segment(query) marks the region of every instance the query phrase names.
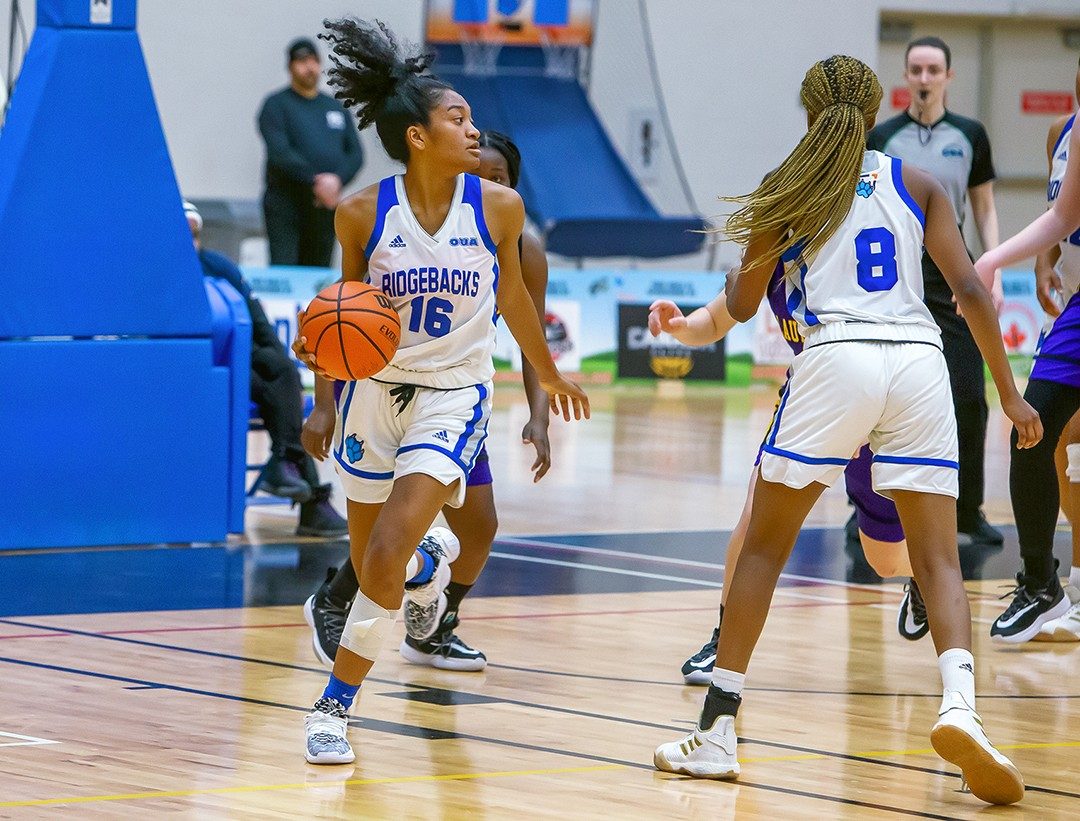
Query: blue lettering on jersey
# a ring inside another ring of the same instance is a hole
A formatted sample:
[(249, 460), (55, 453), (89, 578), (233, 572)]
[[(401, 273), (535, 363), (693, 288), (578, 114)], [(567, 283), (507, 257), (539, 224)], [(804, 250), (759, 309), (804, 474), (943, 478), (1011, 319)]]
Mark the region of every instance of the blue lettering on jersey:
[(452, 237), (449, 241), (449, 245), (453, 247), (463, 246), (479, 246), (478, 237)]
[(389, 296), (398, 297), (416, 294), (443, 293), (474, 297), (479, 294), (480, 272), (464, 270), (433, 267), (419, 267), (382, 274), (381, 290)]
[(950, 158), (964, 158), (964, 153), (963, 148), (961, 145), (953, 143), (944, 147), (942, 151), (942, 156)]

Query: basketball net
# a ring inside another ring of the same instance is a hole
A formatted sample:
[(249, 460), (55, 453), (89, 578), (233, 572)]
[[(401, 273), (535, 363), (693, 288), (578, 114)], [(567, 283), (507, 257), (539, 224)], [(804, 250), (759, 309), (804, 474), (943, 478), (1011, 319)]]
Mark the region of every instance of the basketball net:
[(498, 57), (504, 44), (501, 40), (485, 39), (485, 26), (470, 24), (461, 24), (461, 36), (460, 43), (463, 55), (463, 70), (466, 75), (487, 76), (494, 76), (497, 72)]
[(553, 35), (547, 26), (539, 26), (540, 38), (540, 44), (543, 51), (545, 64), (544, 71), (545, 76), (568, 80), (577, 79), (578, 67), (578, 47), (561, 44)]

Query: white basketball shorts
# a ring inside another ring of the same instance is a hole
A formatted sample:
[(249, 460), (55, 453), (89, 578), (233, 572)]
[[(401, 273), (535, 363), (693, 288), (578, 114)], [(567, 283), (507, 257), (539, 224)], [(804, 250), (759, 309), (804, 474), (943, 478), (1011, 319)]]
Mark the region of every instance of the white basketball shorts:
[(831, 487), (861, 446), (868, 441), (873, 452), (872, 477), (874, 490), (886, 496), (894, 489), (958, 496), (958, 449), (955, 417), (946, 363), (940, 350), (932, 345), (912, 343), (844, 341), (808, 348), (795, 358), (790, 379), (763, 448), (761, 478), (799, 489), (815, 481)]
[(394, 479), (413, 473), (424, 473), (448, 486), (458, 484), (448, 504), (459, 508), (464, 501), (466, 481), (486, 437), (491, 407), (491, 382), (450, 390), (384, 383), (369, 379), (347, 383), (340, 397), (332, 451), (335, 465), (347, 497), (360, 503), (382, 503), (389, 497)]

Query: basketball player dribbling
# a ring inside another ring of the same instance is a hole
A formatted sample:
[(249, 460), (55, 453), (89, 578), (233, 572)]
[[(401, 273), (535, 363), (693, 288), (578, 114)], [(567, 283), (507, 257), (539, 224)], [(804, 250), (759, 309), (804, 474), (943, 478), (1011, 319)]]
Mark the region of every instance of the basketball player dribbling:
[[(405, 172), (369, 187), (339, 205), (336, 220), (344, 280), (367, 280), (388, 295), (402, 319), (402, 341), (391, 363), (373, 378), (346, 384), (339, 404), (332, 453), (347, 496), (351, 557), (360, 582), (327, 686), (306, 718), (305, 760), (318, 764), (348, 763), (356, 759), (346, 735), (349, 709), (396, 619), (405, 582), (431, 581), (441, 564), (453, 559), (432, 545), (419, 552), (415, 549), (443, 505), (462, 505), (466, 480), (486, 436), (490, 405), (496, 307), (534, 368), (553, 408), (567, 420), (590, 416), (587, 395), (555, 369), (533, 303), (521, 280), (518, 243), (525, 219), (521, 198), (513, 189), (473, 177), (480, 160), (479, 131), (473, 126), (469, 104), (447, 84), (427, 73), (431, 55), (402, 53), (388, 28), (349, 18), (327, 23), (323, 36), (332, 46), (329, 82), (345, 105), (357, 109), (360, 129), (373, 123), (388, 155), (405, 165)], [(316, 387), (317, 402), (325, 409), (333, 394), (333, 383), (320, 375)], [(301, 337), (293, 348), (308, 366), (318, 370)]]
[[(488, 455), (483, 445), (467, 478), (464, 504), (459, 508), (447, 506), (442, 510), (450, 528), (432, 527), (420, 543), (459, 556), (448, 569), (443, 562), (430, 582), (406, 585), (404, 606), (406, 635), (398, 651), (410, 663), (457, 671), (478, 671), (486, 668), (486, 654), (466, 644), (455, 634), (461, 602), (478, 578), (489, 555), (498, 528)], [(332, 668), (351, 603), (359, 587), (351, 560), (347, 559), (305, 603), (305, 616), (313, 631), (313, 644), (317, 657), (327, 666)], [(547, 394), (540, 388), (534, 368), (524, 359), (522, 373), (531, 414), (522, 434), (523, 441), (537, 449), (533, 465), (534, 481), (540, 481), (550, 468)], [(518, 148), (508, 137), (492, 130), (480, 133), (481, 156), (478, 177), (516, 189), (522, 160)], [(526, 230), (519, 240), (522, 277), (539, 317), (543, 319), (548, 275), (547, 261), (541, 241)], [(304, 427), (302, 440), (316, 459), (325, 459), (331, 446), (336, 412), (331, 406), (328, 413), (310, 416)], [(431, 590), (441, 591), (432, 599)]]
[(656, 748), (653, 761), (659, 769), (705, 778), (736, 778), (739, 773), (734, 725), (749, 661), (767, 616), (772, 593), (806, 515), (826, 487), (836, 480), (863, 441), (874, 451), (873, 489), (894, 499), (904, 527), (912, 567), (924, 597), (944, 690), (931, 741), (938, 753), (960, 768), (974, 795), (990, 803), (1012, 803), (1023, 798), (1023, 781), (1015, 766), (989, 743), (976, 712), (970, 612), (960, 571), (956, 538), (957, 452), (956, 425), (939, 331), (921, 299), (923, 243), (946, 276), (997, 385), (1004, 411), (1019, 430), (1019, 447), (1031, 447), (1042, 436), (1038, 416), (1016, 392), (990, 296), (973, 271), (944, 189), (927, 174), (864, 146), (882, 98), (881, 86), (869, 67), (852, 57), (835, 56), (810, 67), (800, 92), (807, 111), (808, 131), (787, 159), (751, 194), (736, 200), (743, 205), (728, 221), (727, 233), (746, 247), (740, 271), (726, 283), (728, 313), (739, 322), (753, 318), (767, 289), (778, 255), (793, 255), (786, 279), (791, 301), (805, 341), (763, 449), (747, 535), (731, 581), (712, 679), (697, 728), (688, 737)]

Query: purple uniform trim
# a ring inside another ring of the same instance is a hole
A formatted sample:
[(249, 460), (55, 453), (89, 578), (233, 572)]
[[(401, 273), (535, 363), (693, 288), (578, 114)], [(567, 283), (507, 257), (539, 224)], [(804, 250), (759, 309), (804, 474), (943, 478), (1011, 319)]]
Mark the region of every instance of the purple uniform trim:
[(1080, 387), (1080, 291), (1069, 300), (1069, 301), (1039, 345), (1030, 378), (1044, 380), (1075, 387)]
[(891, 500), (875, 492), (872, 486), (871, 470), (872, 452), (865, 444), (860, 450), (857, 457), (849, 462), (844, 475), (848, 497), (856, 509), (859, 530), (874, 540), (893, 543), (903, 541), (905, 537), (895, 505)]
[(474, 465), (467, 478), (466, 487), (489, 485), (493, 483), (493, 479), (490, 468), (489, 457), (484, 444), (475, 458)]
[(774, 271), (767, 288), (767, 297), (770, 307), (776, 318), (784, 338), (796, 357), (803, 351), (803, 339), (797, 322), (793, 317), (788, 305), (786, 289), (785, 268), (783, 261), (779, 261)]

